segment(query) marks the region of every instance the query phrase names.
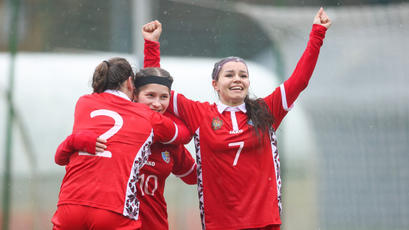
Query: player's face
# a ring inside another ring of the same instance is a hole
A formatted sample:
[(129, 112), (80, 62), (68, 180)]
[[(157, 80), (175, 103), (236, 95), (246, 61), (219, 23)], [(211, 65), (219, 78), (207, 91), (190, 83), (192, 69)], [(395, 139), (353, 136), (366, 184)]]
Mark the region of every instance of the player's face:
[(232, 61), (223, 65), (223, 66), (220, 72), (218, 80), (213, 80), (212, 84), (214, 88), (218, 94), (221, 101), (223, 103), (230, 106), (236, 106), (242, 104), (244, 101), (244, 99), (248, 93), (248, 89), (250, 84), (249, 79), (247, 68), (245, 64), (241, 62)]
[(170, 95), (169, 88), (163, 85), (159, 84), (148, 84), (139, 88), (139, 92), (136, 96), (136, 102), (141, 103), (148, 105), (151, 109), (158, 112), (163, 113), (165, 112), (169, 104), (170, 99)]

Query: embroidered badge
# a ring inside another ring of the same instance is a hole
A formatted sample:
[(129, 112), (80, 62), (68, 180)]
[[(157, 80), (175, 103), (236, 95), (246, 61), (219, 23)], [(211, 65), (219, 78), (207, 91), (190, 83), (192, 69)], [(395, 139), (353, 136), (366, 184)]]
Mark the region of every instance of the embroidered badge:
[(223, 124), (223, 121), (218, 117), (216, 117), (212, 119), (212, 128), (213, 130), (217, 130), (221, 128)]
[(162, 159), (167, 163), (171, 162), (170, 161), (170, 153), (167, 151), (165, 151), (161, 153), (162, 155)]

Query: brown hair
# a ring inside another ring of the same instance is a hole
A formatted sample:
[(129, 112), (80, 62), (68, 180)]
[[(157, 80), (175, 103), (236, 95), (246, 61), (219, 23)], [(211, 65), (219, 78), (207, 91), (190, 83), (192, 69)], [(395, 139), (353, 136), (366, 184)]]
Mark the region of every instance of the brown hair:
[(106, 61), (101, 62), (95, 69), (92, 80), (93, 93), (101, 93), (108, 89), (116, 90), (120, 89), (122, 83), (130, 77), (134, 77), (131, 65), (129, 63), (126, 59), (118, 57), (110, 59)]
[[(135, 85), (137, 85), (136, 83), (138, 80), (138, 78), (153, 76), (166, 78), (171, 84), (173, 81), (173, 79), (168, 71), (159, 67), (147, 67), (149, 68), (144, 68), (135, 74), (135, 78), (134, 79)], [(135, 94), (138, 95), (140, 87), (138, 88), (135, 87)], [(170, 92), (170, 87), (169, 90)]]
[[(249, 122), (251, 121), (255, 129), (256, 134), (258, 137), (260, 132), (267, 133), (272, 126), (273, 122), (274, 122), (274, 118), (268, 107), (265, 102), (262, 98), (252, 99), (247, 95), (244, 100), (245, 105), (247, 112), (246, 111), (247, 119)], [(231, 61), (240, 62), (244, 63), (247, 68), (247, 65), (243, 59), (238, 57), (226, 57), (215, 63), (212, 73), (212, 79), (218, 82), (220, 71), (223, 65)]]

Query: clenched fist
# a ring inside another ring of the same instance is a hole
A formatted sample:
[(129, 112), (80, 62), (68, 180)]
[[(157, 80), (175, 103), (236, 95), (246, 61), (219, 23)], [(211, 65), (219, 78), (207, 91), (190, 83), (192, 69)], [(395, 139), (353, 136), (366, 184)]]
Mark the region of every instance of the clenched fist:
[(322, 7), (321, 7), (315, 16), (313, 22), (313, 24), (316, 24), (321, 25), (327, 28), (327, 29), (331, 26), (332, 22)]
[(144, 39), (152, 41), (158, 41), (162, 31), (162, 27), (161, 23), (157, 20), (153, 21), (152, 21), (146, 24), (142, 27), (142, 34), (144, 38)]

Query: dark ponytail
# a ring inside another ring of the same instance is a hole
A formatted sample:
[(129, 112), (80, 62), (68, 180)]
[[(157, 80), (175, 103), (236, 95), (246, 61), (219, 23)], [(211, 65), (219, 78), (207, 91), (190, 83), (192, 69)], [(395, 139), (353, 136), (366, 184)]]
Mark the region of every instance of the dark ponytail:
[(260, 98), (254, 99), (250, 99), (248, 95), (247, 95), (244, 100), (247, 113), (246, 113), (248, 121), (251, 122), (254, 127), (257, 137), (261, 133), (268, 133), (269, 129), (271, 128), (274, 121), (274, 118), (264, 100)]
[(125, 81), (130, 77), (134, 77), (133, 71), (131, 66), (127, 60), (123, 58), (115, 57), (117, 58), (112, 58), (108, 61), (104, 61), (99, 64), (95, 69), (93, 76), (92, 83), (93, 93), (101, 93), (109, 89), (116, 90), (120, 89), (121, 85)]

